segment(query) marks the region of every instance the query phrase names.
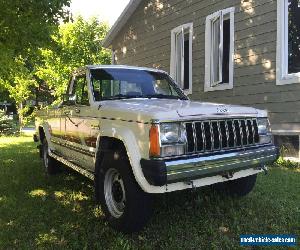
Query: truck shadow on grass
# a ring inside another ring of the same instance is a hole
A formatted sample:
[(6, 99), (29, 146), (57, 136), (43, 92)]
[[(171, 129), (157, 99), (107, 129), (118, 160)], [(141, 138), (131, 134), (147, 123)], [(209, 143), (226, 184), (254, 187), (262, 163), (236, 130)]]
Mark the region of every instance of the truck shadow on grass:
[(94, 200), (93, 183), (80, 175), (65, 169), (56, 176), (48, 176), (44, 173), (35, 144), (27, 137), (6, 139), (0, 138), (0, 249), (15, 248), (84, 249), (158, 249), (165, 248), (178, 249), (182, 248), (187, 249), (234, 249), (239, 248), (239, 235), (246, 233), (289, 233), (299, 235), (300, 207), (299, 187), (300, 171), (277, 168), (272, 168), (268, 176), (260, 175), (254, 191), (246, 197), (239, 199), (232, 198), (215, 192), (211, 187), (201, 188), (194, 192), (184, 191), (161, 195), (155, 195), (155, 209), (153, 217), (146, 228), (142, 232), (131, 235), (124, 235), (116, 232), (108, 227), (100, 208), (95, 205)]

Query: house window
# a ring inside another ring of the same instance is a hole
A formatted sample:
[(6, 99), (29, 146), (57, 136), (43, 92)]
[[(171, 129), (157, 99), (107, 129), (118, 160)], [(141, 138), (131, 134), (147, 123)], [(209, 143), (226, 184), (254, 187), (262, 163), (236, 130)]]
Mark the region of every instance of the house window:
[(300, 0), (284, 0), (282, 1), (277, 1), (277, 20), (278, 18), (277, 27), (277, 60), (276, 75), (277, 79), (276, 81), (277, 85), (289, 84), (294, 83), (300, 82), (300, 16)]
[(184, 91), (187, 95), (192, 93), (192, 51), (193, 29), (193, 23), (188, 23), (175, 28), (171, 32), (171, 53), (170, 72), (171, 76)]
[(234, 42), (234, 8), (229, 8), (224, 10), (219, 11), (207, 16), (206, 20), (205, 41), (205, 79), (204, 92), (209, 91), (231, 89), (233, 88), (233, 64)]

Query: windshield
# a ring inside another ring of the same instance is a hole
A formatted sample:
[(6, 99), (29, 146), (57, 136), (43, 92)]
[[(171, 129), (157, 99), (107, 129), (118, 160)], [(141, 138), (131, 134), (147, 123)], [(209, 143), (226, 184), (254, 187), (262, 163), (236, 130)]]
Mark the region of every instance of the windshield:
[(166, 73), (154, 72), (145, 70), (131, 69), (103, 68), (101, 69), (91, 69), (91, 80), (93, 88), (93, 92), (95, 101), (134, 98), (151, 98), (174, 99), (178, 99), (187, 100), (187, 98)]

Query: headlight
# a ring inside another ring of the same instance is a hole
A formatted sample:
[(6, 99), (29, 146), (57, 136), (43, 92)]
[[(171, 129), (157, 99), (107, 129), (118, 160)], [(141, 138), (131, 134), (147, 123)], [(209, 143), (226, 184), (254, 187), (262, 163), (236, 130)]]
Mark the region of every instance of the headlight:
[(185, 151), (184, 152), (185, 146), (186, 145), (171, 145), (169, 146), (162, 146), (161, 151), (161, 155), (162, 157), (173, 156), (183, 155)]
[(258, 118), (258, 134), (266, 134), (272, 131), (270, 131), (270, 126), (268, 118)]
[(171, 156), (182, 155), (184, 154), (186, 139), (186, 135), (185, 128), (182, 124), (178, 123), (162, 123), (160, 126), (160, 133), (161, 151), (161, 155), (162, 157)]
[(186, 142), (185, 129), (182, 124), (176, 123), (164, 123), (160, 125), (160, 140), (162, 145), (179, 144), (184, 143)]
[(268, 144), (272, 142), (273, 142), (273, 138), (271, 134), (267, 134), (269, 135), (260, 135), (259, 138), (259, 143), (262, 144)]
[(150, 157), (159, 157), (174, 156), (183, 155), (185, 152), (186, 140), (186, 136), (185, 127), (180, 123), (163, 123), (159, 125), (154, 123), (151, 127), (149, 135), (150, 135), (150, 148), (149, 153)]
[(259, 143), (262, 144), (268, 144), (272, 142), (273, 138), (271, 132), (270, 124), (268, 118), (258, 118), (257, 123), (258, 121), (258, 125)]

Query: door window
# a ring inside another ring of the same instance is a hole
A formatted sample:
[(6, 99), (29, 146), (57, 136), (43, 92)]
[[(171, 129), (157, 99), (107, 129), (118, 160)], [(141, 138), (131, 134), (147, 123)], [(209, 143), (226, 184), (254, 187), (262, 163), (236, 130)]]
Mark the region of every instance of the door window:
[(86, 79), (85, 75), (79, 75), (81, 76), (76, 76), (73, 86), (73, 90), (72, 94), (73, 94), (75, 98), (76, 104), (83, 105), (89, 105), (88, 90), (87, 86)]

